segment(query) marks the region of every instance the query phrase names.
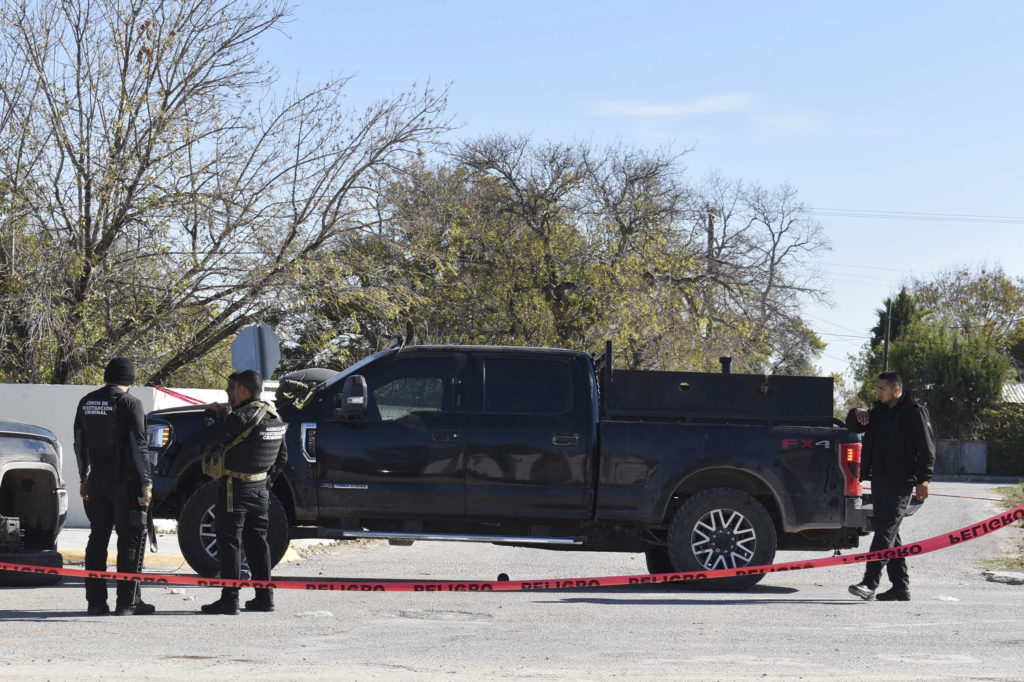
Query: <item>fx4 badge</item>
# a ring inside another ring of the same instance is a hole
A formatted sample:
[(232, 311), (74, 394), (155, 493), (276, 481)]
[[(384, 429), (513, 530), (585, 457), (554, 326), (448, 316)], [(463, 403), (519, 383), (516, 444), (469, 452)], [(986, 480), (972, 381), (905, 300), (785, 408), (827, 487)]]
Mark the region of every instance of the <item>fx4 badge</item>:
[(826, 440), (814, 441), (810, 439), (784, 439), (781, 443), (781, 450), (823, 448), (828, 449), (830, 446), (830, 440)]

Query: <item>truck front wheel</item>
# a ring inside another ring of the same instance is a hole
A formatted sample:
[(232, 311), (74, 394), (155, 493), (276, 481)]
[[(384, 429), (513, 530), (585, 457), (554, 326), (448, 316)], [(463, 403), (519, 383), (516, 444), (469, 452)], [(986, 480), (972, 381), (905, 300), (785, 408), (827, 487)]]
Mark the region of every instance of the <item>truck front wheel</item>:
[[(63, 568), (63, 556), (55, 550), (22, 550), (13, 552), (0, 552), (0, 562), (60, 569)], [(0, 571), (0, 586), (26, 586), (30, 587), (50, 585), (61, 581), (62, 576), (43, 572)]]
[[(669, 528), (668, 539), (668, 553), (676, 570), (682, 572), (740, 568), (769, 564), (773, 561), (776, 549), (777, 539), (773, 522), (763, 505), (751, 496), (741, 491), (725, 488), (714, 488), (697, 493), (685, 501), (678, 509)], [(762, 580), (763, 574), (706, 580), (695, 580), (688, 583), (700, 589), (715, 590), (744, 590)]]
[[(197, 574), (204, 577), (217, 577), (219, 573), (217, 554), (214, 509), (217, 498), (217, 481), (210, 480), (198, 487), (188, 498), (182, 508), (178, 523), (177, 533), (179, 546), (186, 561)], [(272, 491), (270, 495), (268, 540), (271, 552), (271, 565), (275, 566), (283, 557), (289, 545), (289, 525), (287, 515), (279, 499)], [(244, 548), (242, 558), (245, 567)]]

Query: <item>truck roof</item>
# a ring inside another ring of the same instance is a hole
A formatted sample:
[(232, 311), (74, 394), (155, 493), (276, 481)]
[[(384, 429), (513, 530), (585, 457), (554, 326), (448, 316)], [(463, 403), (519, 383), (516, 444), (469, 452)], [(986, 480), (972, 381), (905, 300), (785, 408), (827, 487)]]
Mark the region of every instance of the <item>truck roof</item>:
[(447, 345), (424, 345), (404, 346), (399, 352), (415, 351), (420, 352), (477, 352), (500, 353), (515, 353), (519, 354), (526, 353), (568, 355), (590, 357), (588, 353), (576, 350), (552, 347), (477, 345), (449, 344)]

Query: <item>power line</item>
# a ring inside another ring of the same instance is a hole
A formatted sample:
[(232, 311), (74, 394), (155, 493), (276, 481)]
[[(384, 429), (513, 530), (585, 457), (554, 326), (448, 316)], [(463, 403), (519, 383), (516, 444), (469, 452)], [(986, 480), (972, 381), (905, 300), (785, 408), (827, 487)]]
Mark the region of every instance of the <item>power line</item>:
[(815, 333), (824, 336), (833, 337), (837, 339), (853, 339), (863, 341), (865, 341), (871, 338), (871, 334), (847, 334), (834, 332), (822, 331), (820, 332), (815, 330)]
[(817, 322), (825, 324), (856, 334), (863, 335), (859, 330), (847, 327), (818, 316), (808, 313), (804, 313), (803, 316), (819, 321)]
[(819, 216), (922, 221), (982, 223), (997, 224), (1018, 224), (1024, 226), (1024, 217), (1018, 216), (1004, 216), (973, 214), (934, 213), (833, 208), (811, 208), (808, 213)]
[[(841, 268), (861, 270), (871, 270), (906, 273), (913, 273), (915, 270), (909, 270), (905, 267), (887, 267), (877, 266), (859, 265), (830, 261), (821, 261), (821, 264), (829, 268)], [(926, 271), (930, 274), (934, 271)]]

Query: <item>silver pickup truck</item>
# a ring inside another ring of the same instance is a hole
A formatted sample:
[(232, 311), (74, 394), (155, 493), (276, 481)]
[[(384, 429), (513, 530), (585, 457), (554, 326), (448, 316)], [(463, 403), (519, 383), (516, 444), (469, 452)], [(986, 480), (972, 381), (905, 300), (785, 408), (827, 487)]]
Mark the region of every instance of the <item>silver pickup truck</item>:
[[(61, 477), (62, 449), (54, 433), (41, 427), (0, 419), (0, 563), (8, 563), (59, 568), (63, 566), (62, 556), (57, 552), (57, 538), (65, 523), (68, 509), (67, 491)], [(0, 571), (0, 585), (23, 586), (51, 584), (59, 581), (61, 576), (45, 573)]]

